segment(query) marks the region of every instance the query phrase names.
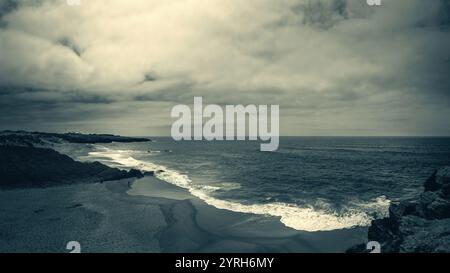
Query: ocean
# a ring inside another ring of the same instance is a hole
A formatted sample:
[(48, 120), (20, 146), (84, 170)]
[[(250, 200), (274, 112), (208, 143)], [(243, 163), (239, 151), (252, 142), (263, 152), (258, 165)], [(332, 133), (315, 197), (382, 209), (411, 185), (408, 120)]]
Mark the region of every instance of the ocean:
[(417, 196), (421, 192), (424, 181), (438, 168), (450, 164), (450, 138), (376, 137), (281, 137), (279, 149), (275, 152), (260, 152), (258, 141), (185, 141), (177, 142), (168, 137), (155, 137), (152, 142), (144, 143), (78, 144), (65, 151), (78, 160), (85, 161), (99, 161), (109, 166), (124, 169), (136, 168), (145, 171), (162, 171), (155, 174), (159, 179), (186, 189), (193, 195), (215, 207), (232, 211), (280, 217), (282, 223), (291, 228), (304, 231), (325, 231), (370, 225), (371, 220), (387, 216), (389, 204)]

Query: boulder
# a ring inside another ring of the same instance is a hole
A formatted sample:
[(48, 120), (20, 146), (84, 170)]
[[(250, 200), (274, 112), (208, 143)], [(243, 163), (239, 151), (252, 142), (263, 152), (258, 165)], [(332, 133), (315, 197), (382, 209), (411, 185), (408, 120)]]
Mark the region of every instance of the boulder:
[(438, 170), (425, 182), (424, 187), (425, 192), (430, 191), (441, 191), (443, 195), (447, 196), (447, 198), (450, 194), (450, 166), (448, 166)]
[[(424, 252), (431, 253), (450, 252), (450, 167), (445, 167), (436, 171), (424, 184), (424, 192), (416, 199), (406, 200), (396, 204), (391, 204), (389, 211), (389, 217), (372, 221), (368, 231), (368, 241), (378, 241), (381, 245), (381, 252)], [(366, 252), (362, 245), (358, 245), (351, 248), (346, 252)]]

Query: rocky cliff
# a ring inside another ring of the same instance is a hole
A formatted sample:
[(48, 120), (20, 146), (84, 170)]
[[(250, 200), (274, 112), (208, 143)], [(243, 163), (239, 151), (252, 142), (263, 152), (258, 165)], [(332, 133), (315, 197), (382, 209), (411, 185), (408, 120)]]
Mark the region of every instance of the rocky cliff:
[[(435, 172), (424, 184), (424, 191), (418, 198), (401, 202), (398, 204), (392, 204), (389, 209), (389, 217), (372, 221), (368, 234), (368, 241), (378, 241), (381, 245), (381, 252), (397, 252), (414, 253), (421, 252), (426, 253), (435, 252), (450, 252), (450, 167), (445, 167)], [(365, 245), (358, 245), (353, 248), (348, 250), (348, 252), (365, 252)]]
[(142, 177), (144, 174), (137, 170), (125, 171), (109, 167), (98, 162), (86, 163), (76, 161), (66, 155), (61, 154), (54, 150), (49, 148), (54, 143), (98, 143), (121, 142), (136, 142), (151, 141), (150, 139), (144, 138), (135, 138), (104, 134), (90, 134), (68, 133), (64, 134), (18, 131), (0, 131), (0, 189), (8, 189), (34, 187), (46, 187), (77, 183), (92, 183), (129, 178), (133, 178)]
[(16, 146), (0, 146), (0, 189), (28, 188), (29, 187), (45, 187), (79, 183), (93, 183), (128, 178), (141, 177), (144, 175), (139, 171), (135, 170), (125, 171), (109, 167), (98, 162), (87, 163), (75, 161), (67, 156), (50, 149)]
[(56, 133), (34, 132), (20, 131), (0, 131), (0, 145), (30, 146), (38, 145), (47, 143), (58, 142), (81, 143), (86, 143), (84, 144), (93, 143), (129, 142), (146, 142), (151, 140), (147, 138), (127, 137), (108, 134), (92, 134), (70, 133), (62, 133), (64, 134)]

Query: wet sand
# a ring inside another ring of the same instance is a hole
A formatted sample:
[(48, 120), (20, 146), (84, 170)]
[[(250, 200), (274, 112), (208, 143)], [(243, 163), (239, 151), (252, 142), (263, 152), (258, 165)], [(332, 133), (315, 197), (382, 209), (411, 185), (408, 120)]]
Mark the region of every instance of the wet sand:
[(27, 189), (0, 191), (0, 252), (69, 252), (65, 245), (70, 241), (78, 241), (81, 245), (81, 252), (343, 252), (351, 246), (366, 241), (367, 228), (359, 228), (322, 232), (307, 232), (294, 230), (283, 225), (277, 217), (268, 217), (217, 209), (194, 197), (185, 190), (152, 177), (145, 177), (137, 180), (131, 179), (92, 184), (81, 184), (41, 189)]

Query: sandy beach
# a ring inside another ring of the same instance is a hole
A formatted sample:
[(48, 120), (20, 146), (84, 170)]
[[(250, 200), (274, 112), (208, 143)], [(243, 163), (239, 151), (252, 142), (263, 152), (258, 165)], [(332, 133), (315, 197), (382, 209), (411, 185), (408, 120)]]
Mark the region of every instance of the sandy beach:
[(367, 229), (359, 228), (322, 232), (303, 232), (286, 227), (276, 218), (217, 209), (194, 197), (185, 190), (150, 176), (139, 179), (126, 179), (101, 183), (72, 185), (39, 189), (21, 189), (0, 191), (0, 252), (51, 252), (60, 253), (69, 252), (65, 245), (70, 241), (78, 241), (81, 245), (81, 252), (326, 252), (343, 252), (351, 246), (365, 241)]

